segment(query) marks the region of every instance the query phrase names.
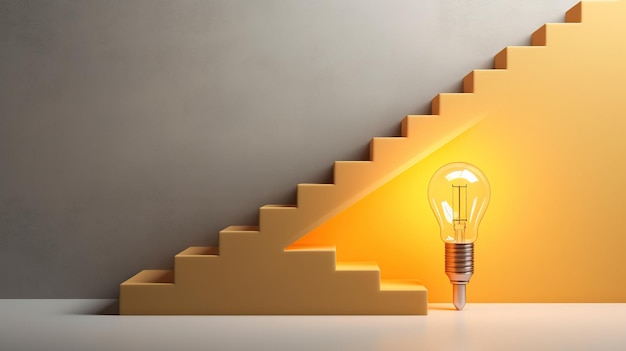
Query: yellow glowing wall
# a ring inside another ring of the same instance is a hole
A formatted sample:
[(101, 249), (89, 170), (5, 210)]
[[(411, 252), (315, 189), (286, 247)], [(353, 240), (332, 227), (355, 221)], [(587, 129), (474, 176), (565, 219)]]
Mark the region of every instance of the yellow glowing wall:
[(545, 46), (509, 48), (499, 59), (506, 57), (506, 70), (476, 71), (467, 81), (466, 92), (475, 92), (476, 101), (472, 106), (486, 117), (481, 122), (380, 188), (303, 237), (299, 243), (336, 245), (338, 260), (378, 261), (384, 278), (418, 278), (428, 287), (430, 302), (450, 301), (451, 287), (443, 269), (443, 247), (436, 222), (428, 205), (426, 191), (429, 178), (441, 166), (452, 161), (465, 161), (480, 167), (491, 181), (492, 197), (476, 241), (476, 268), (468, 289), (468, 302), (626, 302), (626, 138), (626, 2), (596, 3), (583, 9), (582, 23), (547, 25), (544, 43), (540, 34), (536, 43)]

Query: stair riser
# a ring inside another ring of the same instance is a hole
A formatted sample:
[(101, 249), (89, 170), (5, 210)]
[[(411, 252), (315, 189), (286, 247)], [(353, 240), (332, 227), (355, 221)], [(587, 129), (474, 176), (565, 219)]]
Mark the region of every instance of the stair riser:
[(372, 175), (376, 174), (375, 165), (369, 161), (358, 162), (360, 161), (350, 162), (337, 161), (334, 165), (334, 183), (343, 189), (358, 189), (363, 183), (367, 183), (367, 180), (372, 179)]

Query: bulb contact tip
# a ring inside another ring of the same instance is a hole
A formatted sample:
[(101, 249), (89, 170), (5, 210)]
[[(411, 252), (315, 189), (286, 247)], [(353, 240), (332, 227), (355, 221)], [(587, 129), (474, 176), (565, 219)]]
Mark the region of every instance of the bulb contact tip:
[(453, 284), (453, 303), (455, 307), (459, 311), (463, 309), (466, 303), (466, 285), (464, 284)]

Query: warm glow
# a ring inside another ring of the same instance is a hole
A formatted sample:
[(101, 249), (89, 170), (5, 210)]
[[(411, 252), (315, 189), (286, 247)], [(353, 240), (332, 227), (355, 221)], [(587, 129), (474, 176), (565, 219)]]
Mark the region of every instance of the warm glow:
[[(440, 118), (462, 123), (471, 116), (484, 115), (483, 121), (434, 152), (386, 184), (312, 231), (302, 242), (337, 244), (337, 260), (377, 261), (383, 278), (419, 278), (428, 289), (430, 302), (450, 301), (450, 283), (441, 270), (442, 244), (435, 234), (439, 229), (426, 194), (429, 179), (441, 165), (460, 160), (476, 165), (489, 176), (492, 194), (488, 212), (484, 213), (468, 194), (468, 214), (470, 218), (484, 216), (476, 252), (479, 257), (468, 295), (469, 302), (626, 302), (626, 279), (620, 279), (626, 266), (626, 235), (615, 227), (615, 218), (621, 218), (626, 187), (615, 187), (626, 179), (626, 137), (626, 119), (615, 117), (626, 113), (626, 101), (623, 97), (623, 85), (626, 80), (626, 50), (609, 38), (626, 37), (626, 2), (585, 2), (584, 6), (594, 11), (585, 16), (582, 24), (560, 24), (547, 28), (549, 43), (547, 47), (511, 47), (498, 58), (509, 60), (507, 69), (474, 71), (472, 78), (473, 94), (449, 95), (443, 103)], [(433, 127), (415, 128), (415, 135), (443, 134), (433, 120)], [(468, 178), (461, 172), (458, 177), (470, 182)]]
[[(456, 243), (472, 243), (477, 239), (478, 228), (490, 200), (490, 185), (483, 173), (473, 165), (461, 162), (448, 163), (436, 171), (430, 180), (428, 187), (428, 195), (432, 210), (439, 222), (441, 239), (445, 242)], [(473, 199), (471, 203), (468, 211), (468, 199)], [(446, 220), (441, 221), (442, 217)]]

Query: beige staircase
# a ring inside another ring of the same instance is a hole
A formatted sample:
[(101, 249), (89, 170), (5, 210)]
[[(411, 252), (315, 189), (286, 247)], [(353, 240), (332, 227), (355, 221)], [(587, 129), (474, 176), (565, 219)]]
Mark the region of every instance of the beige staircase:
[[(493, 70), (475, 70), (464, 78), (464, 93), (440, 94), (432, 101), (432, 115), (408, 116), (402, 121), (402, 137), (374, 138), (370, 145), (370, 161), (337, 161), (334, 166), (334, 184), (299, 184), (297, 190), (297, 205), (267, 205), (260, 208), (259, 226), (230, 226), (219, 233), (219, 247), (190, 247), (175, 256), (174, 270), (145, 270), (120, 285), (120, 314), (427, 314), (427, 293), (425, 287), (413, 279), (380, 280), (380, 269), (375, 262), (336, 262), (335, 247), (290, 245), (310, 231), (398, 175), (477, 123), (489, 112), (489, 106), (481, 94), (499, 88), (507, 78), (507, 68), (543, 59), (547, 33), (557, 36), (560, 30), (571, 24), (547, 24), (532, 35), (532, 47), (508, 47), (495, 56)], [(573, 7), (566, 15), (566, 22), (580, 22), (587, 12), (593, 13), (599, 4), (584, 2)]]
[(380, 281), (380, 271), (375, 262), (335, 262), (335, 247), (295, 247), (288, 250), (273, 249), (264, 242), (264, 235), (250, 227), (230, 227), (220, 232), (220, 249), (213, 247), (191, 247), (176, 255), (174, 270), (145, 270), (120, 285), (120, 310), (122, 314), (426, 314), (426, 289), (416, 281)]

